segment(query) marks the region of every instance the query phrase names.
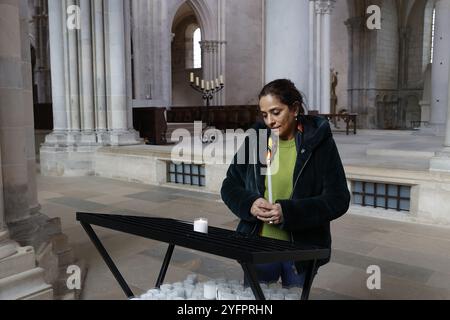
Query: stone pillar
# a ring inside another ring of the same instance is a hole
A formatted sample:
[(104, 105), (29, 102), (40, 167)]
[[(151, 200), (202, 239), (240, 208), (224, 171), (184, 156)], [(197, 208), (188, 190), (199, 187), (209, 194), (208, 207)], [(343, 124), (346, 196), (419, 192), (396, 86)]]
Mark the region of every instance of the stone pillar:
[[(200, 42), (202, 49), (203, 56), (202, 59), (203, 77), (205, 81), (211, 82), (212, 79), (215, 85), (215, 79), (220, 76), (219, 71), (219, 57), (220, 41), (205, 40)], [(211, 103), (212, 106), (219, 105), (218, 95), (214, 95), (214, 97)]]
[(321, 47), (322, 51), (321, 54), (322, 58), (321, 69), (321, 113), (326, 114), (330, 113), (331, 105), (331, 93), (330, 60), (330, 17), (332, 10), (334, 6), (335, 0), (320, 0), (316, 2), (316, 9), (319, 16), (321, 16), (321, 28), (320, 32), (321, 36)]
[(117, 132), (122, 132), (127, 130), (126, 95), (126, 83), (125, 48), (124, 5), (122, 0), (109, 0), (109, 46), (110, 72), (111, 100), (111, 130)]
[(80, 31), (81, 41), (81, 57), (80, 61), (81, 65), (81, 90), (82, 112), (82, 144), (96, 144), (96, 139), (94, 132), (95, 127), (94, 120), (94, 89), (93, 78), (92, 29), (91, 0), (80, 0), (81, 18), (81, 25), (82, 27)]
[(309, 92), (309, 43), (309, 1), (305, 0), (266, 0), (266, 42), (265, 55), (266, 83), (279, 78), (290, 78), (302, 92), (307, 93)]
[(63, 3), (59, 0), (49, 0), (49, 24), (50, 46), (52, 89), (53, 111), (53, 116), (54, 134), (65, 134), (68, 129), (67, 109), (65, 91), (64, 56), (64, 36), (63, 31), (65, 27), (63, 17)]
[(95, 63), (94, 69), (95, 73), (95, 103), (96, 125), (98, 138), (98, 142), (101, 143), (104, 141), (105, 134), (107, 130), (107, 111), (106, 88), (105, 58), (105, 51), (104, 47), (105, 43), (104, 34), (104, 21), (103, 0), (94, 0), (94, 31)]
[[(450, 172), (450, 84), (447, 84), (447, 105), (446, 124), (444, 134), (445, 135), (444, 142), (444, 148), (436, 153), (436, 156), (430, 160), (430, 171), (446, 172)], [(448, 70), (449, 76), (450, 78), (450, 70)]]
[[(447, 108), (447, 114), (446, 125), (445, 138), (444, 145), (449, 151), (450, 149), (450, 83), (449, 81), (448, 92), (448, 99), (447, 103), (448, 107)], [(449, 78), (450, 76), (450, 70), (449, 72)]]
[(109, 81), (110, 91), (110, 105), (111, 125), (110, 129), (111, 139), (111, 144), (116, 145), (124, 145), (137, 144), (138, 142), (135, 132), (129, 130), (128, 115), (128, 106), (127, 87), (126, 56), (125, 23), (124, 0), (108, 0), (108, 51), (109, 55), (108, 58), (110, 77)]
[[(227, 78), (225, 74), (226, 66), (226, 10), (227, 0), (219, 0), (218, 9), (218, 27), (219, 25), (218, 34), (219, 39), (218, 58), (218, 69), (219, 75), (225, 76), (225, 82)], [(224, 89), (219, 93), (218, 100), (220, 105), (227, 105), (225, 100), (226, 94), (227, 86), (226, 83)]]
[[(1, 147), (0, 150), (0, 235), (6, 228), (4, 211), (4, 207), (3, 188), (2, 166), (1, 151)], [(1, 255), (0, 258), (1, 260)]]
[(17, 1), (0, 0), (0, 20), (2, 24), (0, 31), (0, 70), (8, 70), (8, 77), (0, 78), (0, 300), (11, 299), (44, 298), (52, 299), (54, 290), (44, 280), (44, 270), (36, 267), (36, 258), (33, 247), (21, 247), (15, 242), (10, 240), (9, 236), (20, 243), (26, 245), (30, 244), (39, 246), (41, 225), (36, 224), (36, 219), (38, 206), (35, 179), (33, 108), (31, 74), (30, 44), (28, 36), (27, 0)]
[(314, 38), (315, 16), (315, 4), (314, 0), (310, 0), (309, 3), (309, 80), (308, 101), (308, 105), (310, 111), (316, 108), (315, 89), (314, 76), (315, 72), (314, 43), (315, 45)]
[[(72, 134), (74, 141), (72, 142), (77, 142), (77, 137), (81, 130), (80, 107), (79, 72), (78, 47), (78, 29), (68, 29), (68, 55), (69, 63), (68, 67), (69, 71), (69, 80), (70, 102), (70, 130)], [(76, 0), (67, 0), (66, 3), (67, 7), (78, 5)]]
[(322, 91), (321, 93), (322, 87), (322, 62), (323, 64), (322, 55), (322, 16), (317, 10), (317, 1), (315, 2), (316, 6), (316, 26), (315, 39), (316, 43), (315, 52), (315, 78), (316, 76), (315, 85), (316, 85), (315, 90), (315, 102), (316, 100), (315, 110), (321, 112), (322, 110)]
[(435, 33), (434, 44), (434, 53), (432, 71), (432, 79), (431, 124), (435, 134), (442, 136), (445, 132), (445, 120), (447, 119), (448, 93), (450, 58), (450, 32), (450, 0), (436, 0), (436, 7)]

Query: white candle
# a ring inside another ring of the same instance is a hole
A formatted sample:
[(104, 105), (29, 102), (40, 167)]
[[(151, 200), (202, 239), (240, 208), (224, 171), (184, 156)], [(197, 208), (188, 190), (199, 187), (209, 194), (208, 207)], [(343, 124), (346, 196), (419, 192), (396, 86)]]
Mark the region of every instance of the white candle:
[(267, 162), (268, 186), (269, 203), (273, 204), (273, 200), (272, 183), (272, 179), (271, 162), (273, 154), (272, 155), (273, 149), (273, 141), (271, 136), (269, 139), (268, 147)]
[(206, 83), (206, 90), (210, 90), (210, 84), (208, 80)]
[(217, 291), (217, 287), (215, 283), (213, 282), (208, 282), (204, 284), (204, 298), (208, 300), (214, 300), (216, 299)]
[(203, 80), (201, 80), (201, 89), (204, 89), (205, 87), (205, 81)]
[(208, 232), (208, 220), (203, 218), (201, 218), (194, 221), (194, 231), (197, 232), (203, 233), (207, 234)]
[(216, 79), (216, 87), (220, 87), (219, 80), (220, 79)]
[(193, 83), (194, 81), (194, 74), (192, 71), (190, 74), (190, 82)]
[(268, 189), (269, 201), (272, 205), (273, 204), (273, 200), (272, 185), (272, 179), (271, 166), (270, 161), (269, 159), (268, 166)]
[(196, 86), (199, 87), (199, 77), (196, 77)]
[(224, 84), (224, 76), (222, 75), (220, 75), (220, 83), (223, 84)]
[(215, 81), (211, 80), (211, 89), (214, 89), (214, 82)]

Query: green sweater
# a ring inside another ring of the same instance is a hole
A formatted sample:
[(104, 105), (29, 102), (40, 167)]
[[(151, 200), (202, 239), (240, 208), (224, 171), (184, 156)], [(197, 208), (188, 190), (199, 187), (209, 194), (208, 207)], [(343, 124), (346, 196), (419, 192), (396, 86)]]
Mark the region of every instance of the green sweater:
[[(286, 200), (290, 198), (293, 190), (293, 177), (297, 156), (296, 144), (295, 139), (287, 141), (280, 139), (278, 151), (279, 155), (275, 157), (271, 168), (277, 168), (279, 163), (278, 173), (272, 175), (272, 198), (274, 203), (278, 200)], [(290, 233), (279, 228), (279, 226), (267, 224), (265, 223), (262, 228), (261, 232), (261, 236), (280, 240), (290, 241)], [(269, 199), (268, 188), (268, 178), (266, 175), (265, 184), (266, 186), (265, 199)]]

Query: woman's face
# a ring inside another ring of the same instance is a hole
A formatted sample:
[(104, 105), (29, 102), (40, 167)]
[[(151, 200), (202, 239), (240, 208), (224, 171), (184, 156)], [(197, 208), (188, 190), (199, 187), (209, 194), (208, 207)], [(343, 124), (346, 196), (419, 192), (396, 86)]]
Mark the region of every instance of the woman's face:
[(287, 105), (283, 104), (278, 98), (269, 94), (269, 95), (262, 97), (260, 101), (260, 110), (264, 119), (266, 125), (276, 134), (283, 140), (289, 140), (293, 139), (297, 125), (296, 118), (299, 112), (294, 108), (290, 109)]

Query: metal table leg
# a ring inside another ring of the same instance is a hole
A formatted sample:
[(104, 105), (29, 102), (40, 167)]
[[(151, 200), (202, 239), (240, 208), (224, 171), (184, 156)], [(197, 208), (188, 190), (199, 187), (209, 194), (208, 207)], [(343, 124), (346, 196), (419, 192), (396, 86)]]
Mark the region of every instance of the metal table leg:
[(167, 251), (164, 259), (163, 264), (161, 268), (159, 276), (155, 287), (158, 288), (163, 284), (168, 267), (175, 247), (175, 245), (170, 244)]
[(106, 250), (90, 225), (83, 222), (80, 222), (82, 226), (95, 246), (99, 252), (112, 273), (118, 282), (125, 294), (130, 298), (135, 297), (133, 293), (126, 282), (114, 263)]
[(314, 260), (309, 263), (305, 277), (305, 281), (302, 292), (301, 300), (308, 300), (309, 298), (310, 291), (315, 275), (316, 266), (317, 262), (318, 261)]
[(254, 265), (249, 263), (240, 262), (241, 265), (243, 269), (244, 273), (247, 277), (254, 295), (255, 295), (256, 300), (266, 300), (266, 299), (262, 290), (260, 286), (256, 271)]

